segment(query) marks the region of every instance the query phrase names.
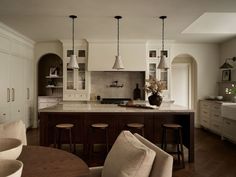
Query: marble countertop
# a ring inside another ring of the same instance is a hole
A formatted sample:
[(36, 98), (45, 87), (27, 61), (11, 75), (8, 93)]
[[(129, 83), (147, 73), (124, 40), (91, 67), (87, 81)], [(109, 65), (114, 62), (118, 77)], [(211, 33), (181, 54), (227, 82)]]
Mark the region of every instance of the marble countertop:
[[(68, 102), (62, 102), (58, 104), (59, 105), (48, 107), (49, 108), (40, 109), (39, 112), (194, 112), (194, 111), (185, 107), (184, 107), (170, 103), (162, 103), (160, 107), (152, 107), (153, 109), (142, 108), (124, 107), (122, 105), (122, 107), (115, 104), (108, 104), (92, 103), (82, 104), (84, 103)], [(147, 106), (150, 106), (148, 103)]]

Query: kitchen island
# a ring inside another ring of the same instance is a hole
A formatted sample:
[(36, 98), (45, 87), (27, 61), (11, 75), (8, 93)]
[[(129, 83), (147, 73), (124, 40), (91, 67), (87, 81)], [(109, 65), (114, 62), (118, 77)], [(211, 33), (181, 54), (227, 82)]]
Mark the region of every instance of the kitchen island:
[[(89, 104), (67, 103), (61, 103), (55, 106), (39, 110), (40, 128), (40, 145), (48, 146), (54, 142), (54, 128), (56, 124), (63, 123), (73, 123), (75, 127), (73, 132), (74, 134), (75, 143), (84, 144), (85, 149), (87, 147), (90, 125), (94, 123), (101, 123), (101, 122), (109, 124), (108, 135), (109, 133), (109, 142), (111, 146), (119, 134), (122, 130), (127, 129), (126, 124), (133, 122), (139, 123), (143, 123), (144, 125), (145, 138), (149, 139), (152, 143), (161, 143), (162, 131), (162, 124), (167, 123), (177, 123), (183, 126), (183, 143), (188, 149), (188, 156), (189, 162), (194, 162), (194, 111), (188, 109), (183, 107), (168, 103), (164, 103), (159, 107), (153, 109), (143, 108), (139, 108), (119, 106), (114, 104)], [(95, 139), (98, 137), (92, 137)], [(63, 138), (66, 140), (66, 137)]]

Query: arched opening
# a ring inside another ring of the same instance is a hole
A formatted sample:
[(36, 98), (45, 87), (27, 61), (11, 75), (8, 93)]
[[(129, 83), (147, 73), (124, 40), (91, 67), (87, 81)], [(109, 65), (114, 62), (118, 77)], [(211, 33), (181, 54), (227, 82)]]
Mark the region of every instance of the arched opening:
[(180, 54), (175, 57), (172, 61), (171, 66), (171, 96), (174, 101), (175, 99), (175, 104), (187, 107), (191, 109), (195, 109), (196, 107), (197, 101), (197, 64), (195, 58), (188, 54)]
[(62, 87), (63, 89), (62, 75), (63, 77), (63, 67), (62, 63), (63, 63), (62, 59), (57, 55), (55, 54), (49, 53), (44, 55), (39, 59), (38, 66), (38, 81), (37, 79), (38, 85), (38, 96), (53, 96), (62, 97), (63, 92)]

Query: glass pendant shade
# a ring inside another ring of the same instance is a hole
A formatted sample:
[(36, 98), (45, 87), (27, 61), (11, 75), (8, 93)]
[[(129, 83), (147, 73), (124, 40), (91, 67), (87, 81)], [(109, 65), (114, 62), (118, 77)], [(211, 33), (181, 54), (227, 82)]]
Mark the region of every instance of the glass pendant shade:
[(122, 60), (121, 61), (121, 56), (116, 56), (115, 62), (113, 66), (113, 69), (118, 69), (119, 70), (120, 69), (124, 69), (124, 66)]
[(157, 68), (160, 69), (168, 69), (169, 68), (168, 65), (167, 61), (165, 60), (167, 60), (165, 56), (166, 55), (161, 55), (160, 60), (160, 61)]
[(79, 67), (77, 61), (77, 56), (73, 54), (70, 56), (70, 60), (68, 66), (69, 69), (79, 69)]

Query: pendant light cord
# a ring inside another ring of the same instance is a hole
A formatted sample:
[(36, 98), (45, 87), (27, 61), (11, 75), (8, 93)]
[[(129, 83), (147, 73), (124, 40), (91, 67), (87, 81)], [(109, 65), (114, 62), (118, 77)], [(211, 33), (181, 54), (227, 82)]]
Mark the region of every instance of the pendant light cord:
[(74, 54), (74, 18), (72, 18), (72, 43), (73, 47), (72, 45), (73, 52), (73, 56)]
[(119, 57), (119, 19), (117, 19), (117, 54)]
[(164, 50), (164, 18), (162, 18), (162, 53)]

